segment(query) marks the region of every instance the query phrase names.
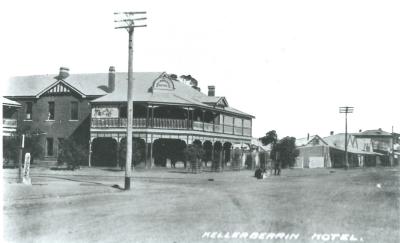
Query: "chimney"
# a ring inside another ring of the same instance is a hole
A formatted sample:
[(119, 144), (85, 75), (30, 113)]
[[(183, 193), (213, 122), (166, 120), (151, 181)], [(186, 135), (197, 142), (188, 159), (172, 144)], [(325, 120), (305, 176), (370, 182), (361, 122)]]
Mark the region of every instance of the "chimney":
[(310, 137), (309, 132), (307, 135), (307, 141), (308, 141)]
[(58, 80), (65, 80), (68, 76), (69, 78), (69, 68), (65, 67), (60, 67), (59, 75), (55, 77)]
[(330, 131), (330, 134), (331, 136), (334, 135), (334, 131)]
[(115, 68), (114, 66), (110, 66), (109, 68), (108, 83), (108, 92), (111, 93), (114, 91), (115, 87)]
[(215, 86), (208, 86), (208, 96), (215, 96)]

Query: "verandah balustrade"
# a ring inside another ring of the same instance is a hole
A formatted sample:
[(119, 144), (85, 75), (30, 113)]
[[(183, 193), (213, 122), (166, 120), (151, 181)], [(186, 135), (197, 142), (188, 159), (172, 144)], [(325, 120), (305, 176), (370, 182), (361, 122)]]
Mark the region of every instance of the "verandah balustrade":
[[(238, 135), (251, 136), (251, 128), (241, 127), (232, 126), (232, 125), (207, 123), (199, 121), (189, 121), (189, 123), (187, 119), (179, 119), (159, 118), (149, 119), (146, 123), (146, 118), (133, 118), (133, 128), (145, 128), (174, 129), (181, 129), (183, 130), (188, 129), (192, 130), (209, 132), (231, 134)], [(92, 118), (91, 128), (122, 128), (127, 126), (127, 118)]]
[(3, 118), (3, 126), (6, 127), (15, 127), (16, 129), (17, 125), (17, 120), (15, 119), (7, 118)]

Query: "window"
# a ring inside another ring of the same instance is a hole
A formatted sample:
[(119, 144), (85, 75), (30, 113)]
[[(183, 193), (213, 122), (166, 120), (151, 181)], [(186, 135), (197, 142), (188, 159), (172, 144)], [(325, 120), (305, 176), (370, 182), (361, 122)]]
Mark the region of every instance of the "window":
[(242, 127), (242, 119), (240, 118), (235, 118), (234, 121), (234, 125), (237, 127)]
[(119, 117), (122, 118), (127, 118), (127, 107), (125, 106), (121, 106), (119, 109)]
[(48, 138), (46, 139), (47, 145), (47, 156), (53, 156), (53, 151), (54, 153), (53, 148), (53, 138)]
[(74, 101), (71, 102), (70, 111), (70, 119), (73, 120), (78, 120), (78, 102)]
[(54, 120), (55, 116), (54, 118), (55, 105), (54, 102), (48, 102), (48, 120)]
[(31, 102), (27, 102), (26, 105), (26, 119), (28, 120), (32, 120), (32, 109), (33, 103)]
[(243, 127), (250, 128), (251, 128), (251, 120), (249, 120), (245, 119), (244, 121), (243, 119)]
[(233, 117), (228, 116), (224, 116), (224, 124), (227, 125), (233, 125)]

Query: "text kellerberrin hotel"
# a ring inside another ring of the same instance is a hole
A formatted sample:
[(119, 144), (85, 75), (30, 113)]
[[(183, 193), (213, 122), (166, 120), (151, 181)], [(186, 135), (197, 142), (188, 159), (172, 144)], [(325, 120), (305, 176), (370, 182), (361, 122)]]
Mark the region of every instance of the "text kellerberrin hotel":
[(343, 233), (344, 234), (336, 233), (315, 233), (311, 235), (307, 235), (303, 236), (297, 233), (287, 233), (281, 232), (277, 233), (259, 232), (204, 232), (201, 237), (204, 239), (239, 239), (262, 240), (291, 240), (295, 241), (301, 239), (309, 239), (315, 241), (319, 241), (326, 242), (331, 241), (358, 242), (362, 242), (364, 241), (362, 237), (357, 237), (353, 234), (349, 234)]

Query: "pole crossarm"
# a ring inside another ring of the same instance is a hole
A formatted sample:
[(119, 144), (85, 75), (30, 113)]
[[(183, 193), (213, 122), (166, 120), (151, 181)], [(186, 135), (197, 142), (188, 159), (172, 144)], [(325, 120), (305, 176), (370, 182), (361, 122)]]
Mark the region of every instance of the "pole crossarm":
[(114, 20), (114, 22), (119, 22), (132, 21), (147, 20), (147, 18), (145, 17), (141, 18), (133, 19), (128, 19)]
[(132, 28), (143, 27), (147, 27), (147, 25), (130, 25), (128, 26), (123, 26), (115, 27), (115, 29), (127, 29)]
[(136, 12), (114, 12), (114, 15), (121, 14), (133, 15), (136, 14), (145, 14), (148, 12), (144, 11), (138, 11)]
[(354, 109), (354, 107), (344, 106), (346, 107), (339, 107), (339, 112), (342, 113), (353, 113)]

